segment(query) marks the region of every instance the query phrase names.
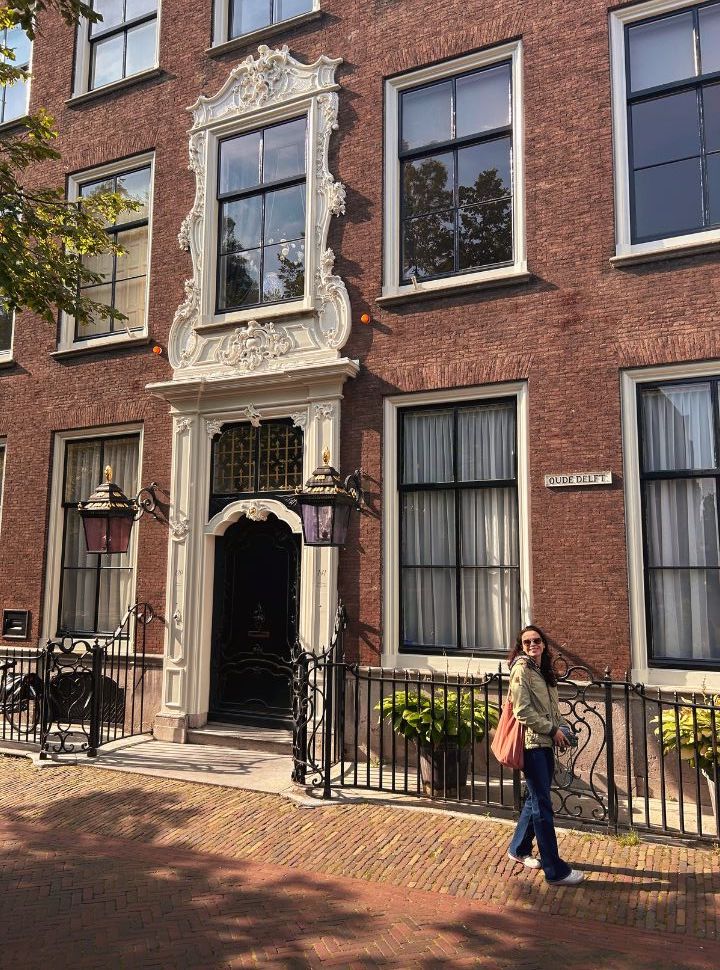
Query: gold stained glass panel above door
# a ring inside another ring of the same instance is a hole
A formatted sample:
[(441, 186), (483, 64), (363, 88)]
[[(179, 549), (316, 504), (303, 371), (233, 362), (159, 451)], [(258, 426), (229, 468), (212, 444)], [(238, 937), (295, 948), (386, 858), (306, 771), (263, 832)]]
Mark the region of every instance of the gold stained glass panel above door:
[(294, 426), (290, 421), (263, 422), (258, 429), (248, 423), (226, 426), (219, 438), (213, 443), (213, 472), (212, 495), (252, 494), (259, 492), (291, 491), (303, 483), (303, 438), (302, 429)]

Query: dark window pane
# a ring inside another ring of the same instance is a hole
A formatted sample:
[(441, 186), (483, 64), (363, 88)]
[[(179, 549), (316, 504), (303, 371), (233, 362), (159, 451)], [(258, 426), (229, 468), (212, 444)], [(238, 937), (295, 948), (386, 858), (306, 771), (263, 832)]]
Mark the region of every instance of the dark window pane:
[(94, 10), (102, 16), (102, 20), (90, 26), (90, 36), (94, 36), (120, 24), (123, 22), (123, 0), (94, 0), (92, 5)]
[(456, 137), (460, 138), (474, 134), (486, 132), (510, 124), (511, 119), (510, 112), (511, 97), (510, 92), (510, 64), (504, 64), (494, 68), (483, 70), (469, 76), (458, 78), (456, 82), (456, 96), (457, 100), (456, 113)]
[(263, 422), (259, 431), (259, 459), (258, 491), (267, 491), (290, 490), (303, 483), (303, 430), (288, 424), (276, 422)]
[(220, 310), (247, 305), (255, 305), (259, 303), (260, 253), (259, 249), (251, 251), (224, 256), (220, 257), (220, 292), (218, 304)]
[(257, 431), (250, 423), (235, 426), (224, 431), (213, 447), (213, 494), (225, 494), (251, 492), (255, 490), (255, 443)]
[(450, 490), (433, 490), (429, 491), (405, 492), (402, 496), (402, 514), (403, 524), (402, 547), (402, 565), (421, 566), (454, 566), (457, 554), (455, 536), (455, 493)]
[(416, 218), (404, 223), (402, 235), (402, 254), (403, 280), (408, 282), (413, 275), (419, 279), (452, 272), (454, 268), (454, 211), (449, 211)]
[(264, 243), (268, 245), (303, 237), (305, 233), (305, 214), (306, 188), (304, 183), (285, 189), (269, 192), (265, 196), (265, 222)]
[(688, 11), (676, 16), (661, 19), (628, 28), (631, 91), (636, 91), (695, 76), (696, 71), (693, 36), (693, 13)]
[(403, 445), (402, 484), (439, 483), (453, 482), (453, 412), (449, 410), (411, 412), (403, 416)]
[(652, 654), (654, 658), (689, 660), (705, 662), (720, 659), (720, 572), (716, 569), (649, 570), (650, 592), (650, 605), (652, 620)]
[(713, 154), (708, 156), (707, 161), (707, 174), (709, 205), (709, 222), (713, 225), (720, 223), (720, 154)]
[(692, 479), (682, 479), (669, 481), (650, 481), (645, 483), (646, 507), (646, 537), (648, 566), (698, 567), (718, 566), (720, 562), (720, 552), (718, 540), (716, 489), (714, 480)]
[(455, 593), (455, 569), (437, 568), (416, 569), (402, 568), (403, 645), (407, 647), (416, 646), (457, 647), (457, 619)]
[(704, 131), (706, 151), (711, 152), (720, 150), (720, 84), (715, 84), (704, 87), (702, 92), (703, 100)]
[(633, 165), (635, 169), (694, 156), (700, 153), (699, 117), (696, 91), (692, 90), (635, 104), (631, 109)]
[(304, 242), (291, 242), (264, 248), (263, 268), (263, 302), (275, 302), (292, 298), (301, 298), (304, 294)]
[(223, 203), (221, 207), (221, 252), (225, 253), (235, 251), (253, 249), (261, 245), (262, 196), (253, 196), (232, 202)]
[(303, 118), (267, 129), (264, 135), (263, 181), (267, 183), (283, 179), (289, 179), (305, 173), (305, 164), (306, 120)]
[(720, 71), (720, 4), (714, 4), (699, 10), (700, 37), (701, 69), (703, 74)]
[(696, 230), (703, 225), (702, 209), (701, 172), (700, 159), (692, 159), (638, 171), (634, 176), (634, 200), (635, 238), (656, 238)]
[(92, 441), (68, 443), (66, 447), (65, 470), (65, 479), (63, 501), (73, 505), (86, 498), (93, 492), (101, 480), (101, 470), (102, 451), (100, 438)]
[(0, 352), (10, 351), (12, 345), (13, 323), (13, 316), (12, 312), (0, 303)]
[(403, 190), (403, 204), (407, 215), (426, 212), (436, 209), (452, 206), (454, 201), (454, 165), (452, 152), (404, 163), (402, 176)]
[(271, 0), (232, 0), (231, 17), (231, 38), (260, 29), (271, 24), (272, 20), (272, 5)]
[(509, 194), (511, 190), (511, 140), (509, 137), (458, 150), (458, 200), (461, 205), (470, 204), (498, 199)]
[(401, 150), (408, 150), (440, 142), (448, 141), (451, 137), (452, 111), (451, 101), (452, 95), (452, 86), (450, 81), (445, 81), (429, 87), (403, 93), (401, 101), (402, 130), (401, 135)]
[(710, 383), (695, 382), (671, 385), (666, 384), (658, 388), (643, 389), (640, 394), (642, 431), (642, 470), (646, 472), (696, 470), (712, 469), (716, 467), (714, 452), (714, 421)]
[(276, 5), (275, 15), (274, 19), (276, 22), (292, 18), (312, 10), (312, 0), (276, 0), (275, 7)]
[(510, 261), (512, 257), (512, 222), (510, 201), (507, 200), (459, 210), (459, 269), (466, 269)]
[(220, 146), (220, 194), (224, 194), (237, 191), (258, 185), (260, 181), (260, 160), (262, 141), (262, 132), (257, 131), (249, 134), (223, 141)]
[(96, 88), (120, 79), (123, 75), (123, 62), (124, 34), (121, 33), (100, 41), (93, 45), (93, 50), (91, 80), (90, 84), (91, 88)]
[(127, 31), (126, 68), (124, 73), (128, 76), (153, 67), (156, 57), (156, 20), (152, 20)]

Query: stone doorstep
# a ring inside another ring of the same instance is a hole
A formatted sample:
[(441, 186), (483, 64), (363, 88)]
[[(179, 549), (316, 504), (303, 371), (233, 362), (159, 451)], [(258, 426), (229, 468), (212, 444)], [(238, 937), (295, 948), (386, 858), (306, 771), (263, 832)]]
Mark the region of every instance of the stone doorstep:
[(209, 722), (201, 728), (188, 728), (187, 733), (187, 743), (245, 750), (259, 751), (292, 756), (292, 732), (288, 730), (246, 725), (229, 724), (220, 722)]

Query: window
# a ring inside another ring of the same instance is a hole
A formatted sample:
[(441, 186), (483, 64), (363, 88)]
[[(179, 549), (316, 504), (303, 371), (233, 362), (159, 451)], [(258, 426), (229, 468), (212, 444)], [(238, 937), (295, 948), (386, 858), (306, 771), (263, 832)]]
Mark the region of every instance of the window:
[(262, 304), (275, 303), (303, 297), (305, 288), (306, 183), (305, 179), (306, 121), (304, 117), (220, 141), (219, 148), (218, 191), (219, 223), (217, 312)]
[[(648, 252), (701, 243), (720, 229), (720, 2), (694, 4), (651, 3), (613, 14), (614, 40), (617, 223), (619, 255)], [(661, 16), (647, 17), (653, 12), (662, 12)]]
[(226, 427), (219, 438), (213, 442), (211, 504), (210, 513), (214, 514), (239, 495), (293, 491), (303, 484), (303, 431), (288, 420), (263, 422), (258, 428), (246, 422)]
[(526, 275), (522, 205), (521, 129), (519, 111), (521, 77), (519, 44), (513, 44), (388, 81), (386, 87), (387, 141), (386, 145), (385, 192), (386, 239), (383, 295), (387, 298), (422, 289), (435, 289)]
[(129, 497), (137, 494), (139, 487), (139, 434), (68, 440), (64, 442), (63, 469), (61, 497), (63, 543), (58, 616), (58, 635), (83, 635), (114, 632), (132, 602), (133, 596), (136, 533), (134, 529), (128, 552), (122, 555), (91, 555), (86, 552), (84, 533), (77, 507), (80, 500), (88, 497), (102, 479), (103, 469), (109, 464), (113, 469), (113, 479)]
[(644, 577), (648, 653), (650, 664), (667, 666), (720, 667), (720, 543), (718, 535), (718, 510), (720, 499), (720, 433), (718, 380), (706, 378), (689, 381), (644, 385), (638, 390), (641, 500), (643, 513)]
[(94, 24), (83, 21), (80, 26), (80, 39), (78, 44), (74, 94), (79, 95), (122, 80), (153, 68), (157, 65), (157, 0), (93, 0), (92, 7), (103, 19)]
[(270, 26), (310, 12), (314, 9), (314, 0), (230, 0), (228, 38), (232, 39)]
[(431, 653), (458, 651), (505, 652), (520, 622), (520, 569), (516, 413), (515, 398), (400, 410), (398, 455), (400, 587), (400, 651)]
[(0, 363), (12, 360), (13, 337), (14, 323), (14, 314), (1, 299), (0, 302)]
[(127, 161), (74, 177), (70, 182), (69, 197), (75, 199), (91, 196), (94, 192), (111, 191), (126, 195), (140, 203), (140, 209), (121, 213), (116, 224), (106, 227), (113, 242), (119, 244), (126, 251), (121, 255), (105, 254), (101, 256), (83, 258), (84, 264), (102, 277), (102, 282), (81, 288), (79, 292), (82, 296), (112, 307), (126, 315), (124, 320), (112, 320), (97, 313), (88, 322), (81, 324), (69, 317), (64, 320), (60, 350), (120, 342), (144, 336), (147, 332), (147, 313), (152, 197), (152, 158), (144, 155), (132, 164)]
[(4, 440), (0, 440), (0, 525), (2, 518), (3, 493), (4, 485), (5, 458), (6, 446)]
[[(23, 116), (27, 113), (30, 79), (16, 81), (13, 85), (0, 87), (0, 123), (5, 123)], [(30, 64), (31, 42), (23, 30), (18, 25), (0, 32), (0, 46), (14, 51), (14, 59), (4, 57), (0, 59), (14, 67), (28, 71)]]

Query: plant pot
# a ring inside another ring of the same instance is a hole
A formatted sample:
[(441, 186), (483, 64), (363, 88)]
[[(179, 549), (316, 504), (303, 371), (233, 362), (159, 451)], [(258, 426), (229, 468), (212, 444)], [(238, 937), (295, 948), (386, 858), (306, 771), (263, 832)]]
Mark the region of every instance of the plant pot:
[(711, 805), (714, 822), (715, 832), (717, 832), (719, 823), (718, 812), (717, 794), (713, 777), (701, 768), (701, 772), (708, 784)]
[(457, 743), (451, 740), (447, 740), (432, 747), (428, 745), (421, 745), (419, 750), (420, 762), (420, 771), (423, 793), (429, 795), (458, 798), (463, 797), (466, 789), (470, 755), (469, 747), (458, 748)]

